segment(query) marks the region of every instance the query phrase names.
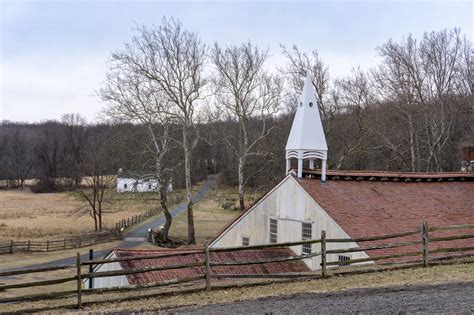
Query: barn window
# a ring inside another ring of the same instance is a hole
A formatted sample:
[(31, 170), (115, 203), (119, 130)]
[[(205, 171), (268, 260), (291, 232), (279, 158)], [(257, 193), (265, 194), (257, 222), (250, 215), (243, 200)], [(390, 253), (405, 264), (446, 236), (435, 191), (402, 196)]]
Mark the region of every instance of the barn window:
[(340, 255), (338, 256), (339, 266), (346, 266), (350, 265), (350, 263), (346, 262), (351, 260), (350, 256)]
[[(302, 222), (302, 240), (307, 240), (312, 239), (312, 224), (310, 223)], [(302, 254), (310, 254), (312, 251), (312, 244), (303, 244), (302, 247)]]
[(249, 246), (250, 240), (250, 238), (248, 237), (244, 237), (246, 236), (242, 237), (242, 246)]
[(270, 239), (270, 243), (277, 243), (278, 227), (277, 223), (277, 219), (272, 219), (271, 217), (269, 221), (270, 227), (270, 234), (269, 232)]
[(127, 189), (127, 183), (124, 183), (123, 187), (125, 188), (123, 189)]

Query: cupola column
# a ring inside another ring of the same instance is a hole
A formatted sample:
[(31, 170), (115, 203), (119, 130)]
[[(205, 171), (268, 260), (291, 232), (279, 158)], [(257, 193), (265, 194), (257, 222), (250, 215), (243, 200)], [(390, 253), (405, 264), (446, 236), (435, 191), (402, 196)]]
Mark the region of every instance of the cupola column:
[(302, 174), (303, 166), (303, 161), (304, 161), (303, 159), (302, 152), (299, 152), (298, 155), (298, 170), (297, 174), (298, 178), (301, 178), (303, 173)]
[(326, 181), (326, 173), (327, 163), (326, 159), (324, 159), (322, 160), (321, 175), (321, 181), (324, 182)]

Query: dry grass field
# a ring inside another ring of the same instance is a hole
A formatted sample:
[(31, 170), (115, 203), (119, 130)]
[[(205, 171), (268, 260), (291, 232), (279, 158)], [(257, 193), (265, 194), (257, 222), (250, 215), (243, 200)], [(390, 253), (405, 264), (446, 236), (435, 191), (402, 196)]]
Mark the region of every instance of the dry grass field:
[[(194, 205), (195, 225), (198, 246), (202, 246), (205, 240), (210, 240), (231, 220), (240, 212), (233, 210), (226, 210), (222, 208), (222, 196), (232, 195), (234, 190), (230, 188), (219, 188), (212, 190), (197, 203)], [(13, 268), (18, 266), (18, 261), (23, 261), (22, 265), (40, 264), (41, 263), (73, 256), (78, 252), (84, 254), (88, 252), (89, 248), (83, 248), (49, 253), (19, 253), (12, 255), (6, 255), (0, 256), (0, 269)], [(63, 277), (73, 276), (76, 273), (74, 269), (15, 276), (7, 282), (14, 283), (44, 280)], [(187, 219), (186, 212), (174, 219), (171, 231), (171, 236), (185, 239), (187, 236)], [(31, 287), (33, 288), (9, 290), (0, 293), (0, 297), (9, 297), (17, 295), (35, 294), (43, 292), (45, 287)], [(75, 287), (75, 281), (46, 287), (51, 292), (65, 290), (73, 290)], [(72, 210), (77, 201), (74, 196), (63, 194), (51, 194), (58, 198), (66, 198)], [(118, 246), (119, 242), (112, 242), (93, 246), (95, 251)], [(137, 248), (152, 249), (157, 248), (153, 245), (146, 242)], [(44, 207), (47, 208), (48, 202), (44, 200)], [(19, 195), (24, 197), (25, 193)]]
[[(21, 190), (0, 190), (0, 240), (17, 239), (52, 239), (92, 231), (94, 227), (93, 220), (86, 212), (85, 204), (78, 194), (73, 192), (35, 194), (26, 189)], [(104, 228), (114, 228), (117, 221), (136, 215), (159, 205), (159, 201), (153, 193), (117, 193), (112, 190), (108, 192), (111, 202), (107, 207), (107, 212), (104, 217)], [(174, 195), (182, 193), (178, 191)]]
[[(222, 209), (222, 196), (231, 196), (235, 193), (235, 189), (219, 187), (210, 191), (202, 200), (194, 205), (195, 224), (197, 241), (201, 247), (205, 240), (210, 240), (231, 220), (240, 213), (239, 211)], [(89, 247), (46, 253), (18, 253), (11, 255), (0, 255), (0, 269), (11, 268), (18, 266), (18, 261), (23, 261), (22, 265), (31, 265), (74, 256), (78, 251), (82, 254), (88, 252)], [(63, 204), (68, 205), (71, 212), (72, 213), (78, 202), (75, 196), (67, 193), (49, 194), (34, 194), (23, 192), (19, 194), (15, 191), (0, 191), (0, 195), (10, 193), (19, 197), (18, 203), (22, 200), (33, 200), (37, 201), (29, 206), (36, 207), (37, 211), (42, 213), (41, 219), (46, 222), (50, 203), (53, 197), (63, 201)], [(171, 236), (178, 238), (187, 239), (187, 219), (186, 212), (174, 219), (171, 231)], [(133, 199), (127, 200), (125, 198), (136, 198), (131, 194), (121, 195), (123, 199), (119, 202), (117, 199), (116, 203), (124, 208), (137, 209), (138, 214), (141, 205), (153, 204), (157, 200), (145, 200), (137, 201)], [(74, 218), (65, 216), (63, 212), (64, 207), (56, 210), (61, 217), (56, 219), (52, 217), (51, 221), (57, 222), (53, 225), (49, 225), (50, 231), (61, 231), (56, 225), (59, 220), (63, 220), (64, 224), (75, 224), (69, 220)], [(107, 248), (116, 247), (121, 242), (111, 242), (109, 243), (98, 244), (93, 246), (95, 251)], [(80, 218), (88, 225), (84, 227), (76, 226), (77, 231), (83, 231), (88, 228), (92, 227), (89, 217)], [(115, 214), (115, 218), (119, 218), (119, 215), (137, 214), (130, 210), (128, 211), (124, 210)], [(149, 243), (145, 242), (138, 248), (149, 249), (153, 249), (157, 247)], [(33, 227), (41, 221), (35, 222), (27, 222), (26, 226)], [(1, 205), (0, 209), (5, 209)], [(50, 199), (45, 198), (49, 195)], [(15, 204), (13, 201), (9, 204)], [(0, 219), (1, 222), (6, 219)]]
[[(223, 187), (219, 187), (211, 191), (200, 201), (194, 205), (194, 215), (196, 239), (197, 245), (203, 245), (206, 240), (212, 240), (226, 224), (235, 218), (240, 212), (239, 210), (224, 209), (222, 206), (226, 199), (235, 200), (234, 209), (237, 205), (237, 192), (236, 188)], [(187, 239), (187, 213), (183, 213), (174, 219), (170, 232), (170, 236), (182, 239)], [(250, 198), (246, 202), (250, 202), (254, 199)]]

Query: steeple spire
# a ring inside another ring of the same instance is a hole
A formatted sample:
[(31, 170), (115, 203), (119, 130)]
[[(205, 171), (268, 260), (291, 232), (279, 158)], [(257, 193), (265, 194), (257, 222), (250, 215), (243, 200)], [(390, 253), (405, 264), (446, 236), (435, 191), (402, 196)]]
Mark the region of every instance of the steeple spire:
[(325, 181), (326, 177), (327, 145), (313, 86), (311, 80), (311, 76), (308, 75), (305, 80), (303, 90), (298, 100), (298, 105), (286, 146), (286, 172), (289, 173), (290, 163), (290, 159), (294, 158), (298, 159), (298, 177), (302, 177), (302, 168), (304, 160), (309, 160), (310, 168), (314, 168), (314, 159), (322, 159), (322, 171), (321, 180)]

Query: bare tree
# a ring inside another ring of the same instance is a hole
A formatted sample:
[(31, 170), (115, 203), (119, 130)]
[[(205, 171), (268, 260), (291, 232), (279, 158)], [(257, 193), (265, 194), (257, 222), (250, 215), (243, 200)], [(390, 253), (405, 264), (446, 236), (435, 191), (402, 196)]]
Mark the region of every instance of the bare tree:
[(175, 115), (170, 114), (171, 110), (171, 105), (166, 95), (159, 84), (154, 79), (136, 72), (134, 66), (122, 55), (114, 55), (113, 62), (107, 74), (106, 82), (99, 92), (100, 98), (109, 104), (105, 112), (108, 117), (118, 121), (137, 124), (145, 129), (148, 138), (145, 142), (142, 154), (149, 157), (146, 162), (153, 172), (138, 176), (137, 181), (154, 179), (158, 182), (159, 188), (158, 192), (161, 207), (165, 215), (166, 220), (161, 235), (164, 242), (169, 242), (169, 232), (172, 222), (172, 217), (168, 208), (167, 197), (171, 174), (173, 167), (168, 156), (174, 147), (174, 142), (170, 140), (170, 131), (172, 119)]
[(324, 121), (328, 124), (325, 129), (326, 134), (330, 133), (329, 123), (331, 117), (335, 114), (335, 109), (331, 100), (331, 88), (330, 83), (329, 70), (327, 66), (320, 57), (318, 51), (314, 50), (310, 55), (301, 51), (295, 44), (291, 50), (286, 48), (286, 46), (282, 45), (281, 46), (283, 54), (288, 60), (286, 67), (282, 69), (282, 73), (287, 77), (290, 88), (296, 93), (302, 91), (304, 79), (307, 75), (311, 75), (313, 86), (314, 86), (319, 109)]
[(64, 126), (65, 136), (65, 151), (64, 155), (66, 172), (71, 178), (76, 186), (80, 185), (82, 176), (81, 177), (80, 169), (85, 153), (85, 147), (87, 143), (88, 134), (86, 126), (86, 120), (78, 114), (63, 114), (61, 121)]
[(345, 127), (338, 128), (338, 132), (331, 134), (329, 139), (334, 143), (334, 147), (339, 149), (338, 157), (334, 165), (336, 169), (340, 169), (344, 161), (352, 154), (363, 148), (369, 131), (369, 125), (367, 109), (375, 103), (375, 98), (371, 90), (371, 83), (367, 75), (359, 68), (353, 70), (351, 75), (336, 81), (335, 84), (334, 96), (335, 108), (337, 108), (339, 113), (337, 120), (341, 120)]
[[(224, 49), (216, 43), (211, 53), (211, 57), (216, 70), (213, 81), (218, 101), (217, 111), (229, 118), (238, 122), (238, 137), (230, 136), (224, 137), (225, 143), (238, 158), (239, 205), (241, 210), (245, 209), (244, 193), (248, 181), (253, 175), (246, 173), (246, 165), (250, 156), (266, 156), (269, 152), (260, 151), (258, 145), (269, 134), (272, 129), (267, 127), (267, 120), (279, 111), (282, 92), (282, 82), (278, 77), (268, 74), (263, 67), (268, 55), (268, 51), (263, 51), (258, 47), (249, 43), (238, 46), (230, 46)], [(250, 127), (253, 119), (259, 119), (260, 131), (256, 133)]]
[(109, 203), (108, 196), (106, 192), (112, 187), (115, 182), (115, 177), (107, 173), (107, 166), (110, 161), (110, 157), (105, 149), (107, 145), (107, 134), (96, 134), (92, 139), (86, 155), (81, 164), (81, 174), (83, 174), (83, 184), (79, 186), (78, 190), (80, 195), (85, 202), (85, 212), (89, 214), (94, 221), (94, 226), (96, 231), (99, 231), (103, 229), (103, 217), (107, 210), (105, 205)]
[(55, 121), (48, 121), (39, 126), (37, 142), (34, 148), (35, 156), (37, 160), (39, 180), (38, 186), (33, 190), (36, 192), (50, 192), (58, 189), (58, 178), (61, 173), (61, 169), (63, 165), (63, 158), (64, 136), (62, 128), (63, 126)]
[[(461, 39), (459, 30), (455, 29), (451, 31), (444, 30), (439, 32), (426, 33), (420, 44), (410, 35), (400, 43), (396, 43), (391, 40), (378, 48), (378, 52), (384, 59), (383, 63), (373, 72), (374, 81), (378, 94), (382, 101), (392, 104), (398, 112), (404, 127), (396, 129), (395, 134), (387, 134), (383, 135), (388, 148), (398, 152), (400, 146), (405, 147), (404, 143), (408, 144), (410, 171), (442, 171), (440, 160), (443, 149), (451, 135), (453, 124), (460, 111), (466, 107), (466, 99), (457, 97), (459, 93), (458, 87), (462, 86), (466, 87), (464, 74), (468, 73), (462, 63), (463, 42)], [(404, 156), (404, 151), (395, 153)]]
[(199, 38), (197, 34), (184, 29), (181, 23), (175, 19), (168, 20), (164, 18), (160, 26), (151, 28), (143, 27), (139, 29), (139, 36), (134, 37), (131, 44), (126, 46), (125, 51), (116, 54), (117, 58), (127, 59), (133, 65), (136, 72), (156, 82), (173, 106), (170, 114), (174, 114), (174, 119), (181, 129), (181, 140), (178, 144), (182, 147), (184, 154), (184, 170), (186, 191), (188, 222), (188, 243), (195, 244), (195, 239), (192, 192), (191, 165), (192, 153), (198, 142), (199, 137), (197, 133), (196, 122), (196, 104), (202, 97), (202, 92), (205, 81), (202, 76), (206, 53), (206, 48)]

